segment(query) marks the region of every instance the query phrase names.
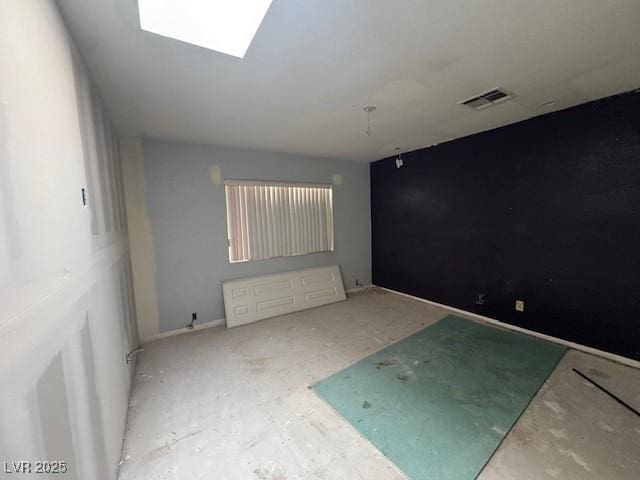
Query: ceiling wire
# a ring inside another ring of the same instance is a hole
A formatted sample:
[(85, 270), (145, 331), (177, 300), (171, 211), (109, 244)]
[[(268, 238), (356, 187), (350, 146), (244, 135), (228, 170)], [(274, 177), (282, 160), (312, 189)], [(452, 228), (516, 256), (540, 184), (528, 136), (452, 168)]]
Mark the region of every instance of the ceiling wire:
[(366, 112), (367, 116), (367, 127), (366, 132), (367, 136), (371, 137), (371, 125), (370, 118), (371, 112), (372, 112), (376, 110), (376, 106), (374, 106), (368, 105), (370, 106), (365, 106), (363, 110)]

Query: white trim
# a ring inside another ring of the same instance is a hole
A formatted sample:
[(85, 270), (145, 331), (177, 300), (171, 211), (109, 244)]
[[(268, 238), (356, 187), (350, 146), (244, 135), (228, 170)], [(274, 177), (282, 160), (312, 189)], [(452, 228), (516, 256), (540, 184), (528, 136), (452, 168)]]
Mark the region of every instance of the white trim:
[(373, 285), (375, 288), (415, 300), (470, 317), (479, 321), (542, 339), (551, 342), (563, 345), (569, 348), (577, 350), (607, 359), (627, 366), (640, 369), (640, 362), (632, 359), (565, 340), (509, 324), (478, 314), (428, 300), (408, 294), (383, 287)]
[(245, 180), (225, 179), (223, 184), (230, 186), (274, 186), (281, 187), (304, 188), (312, 188), (333, 189), (333, 184), (331, 183), (324, 184), (322, 183), (288, 182), (284, 181), (251, 180)]
[(348, 294), (360, 292), (372, 288), (373, 286), (372, 284), (368, 284), (366, 285), (358, 286), (348, 290), (347, 289), (345, 293)]
[(343, 283), (338, 265), (328, 266), (223, 281), (222, 286), (227, 327), (234, 327), (285, 314), (296, 312), (310, 308), (346, 300)]
[(225, 186), (228, 250), (230, 263), (319, 252), (334, 251), (333, 197), (331, 188), (311, 186), (296, 188), (292, 185), (263, 184), (245, 185), (227, 180)]
[(158, 340), (170, 337), (184, 334), (200, 330), (221, 326), (226, 325), (226, 318), (221, 318), (212, 321), (194, 325), (194, 329), (189, 329), (185, 327), (178, 329), (160, 333), (154, 334), (145, 338), (141, 339), (141, 343), (144, 345)]

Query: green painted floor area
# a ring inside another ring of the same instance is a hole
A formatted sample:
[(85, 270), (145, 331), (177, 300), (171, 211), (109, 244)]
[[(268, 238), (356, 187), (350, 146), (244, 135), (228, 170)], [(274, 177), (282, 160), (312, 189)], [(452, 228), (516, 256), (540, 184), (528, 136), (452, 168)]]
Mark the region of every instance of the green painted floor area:
[(349, 422), (412, 480), (463, 480), (476, 478), (499, 444), (562, 357), (566, 348), (527, 336), (486, 326), (453, 316), (449, 316), (415, 334), (390, 346), (315, 384), (312, 389)]

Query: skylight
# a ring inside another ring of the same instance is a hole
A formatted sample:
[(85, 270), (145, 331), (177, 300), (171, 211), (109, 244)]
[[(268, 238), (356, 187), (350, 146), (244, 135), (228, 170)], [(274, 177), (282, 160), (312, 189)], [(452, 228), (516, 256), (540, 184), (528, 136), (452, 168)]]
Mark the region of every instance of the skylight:
[(245, 54), (255, 35), (270, 5), (272, 0), (138, 0), (140, 23), (143, 30), (242, 58)]

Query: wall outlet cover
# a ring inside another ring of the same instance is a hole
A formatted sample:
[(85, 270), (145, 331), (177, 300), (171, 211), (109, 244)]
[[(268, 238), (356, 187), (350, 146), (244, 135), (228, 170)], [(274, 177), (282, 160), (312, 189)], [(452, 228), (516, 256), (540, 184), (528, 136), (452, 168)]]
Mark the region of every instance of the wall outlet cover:
[(523, 300), (516, 300), (515, 305), (515, 310), (519, 312), (523, 312), (524, 310), (525, 305)]

